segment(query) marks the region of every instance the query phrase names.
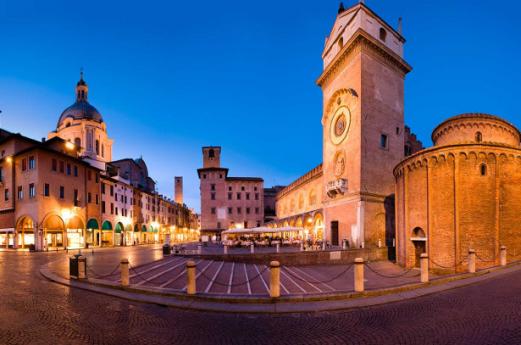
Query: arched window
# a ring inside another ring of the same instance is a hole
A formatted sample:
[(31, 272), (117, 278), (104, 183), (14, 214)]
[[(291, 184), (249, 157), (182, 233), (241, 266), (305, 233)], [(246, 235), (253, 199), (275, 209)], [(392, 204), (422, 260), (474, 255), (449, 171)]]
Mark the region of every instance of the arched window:
[(95, 143), (96, 154), (99, 155), (100, 153), (100, 144), (99, 140), (96, 140)]
[(81, 146), (81, 139), (77, 137), (74, 139), (74, 142), (77, 148), (80, 148)]
[(480, 172), (481, 176), (486, 176), (487, 174), (487, 168), (486, 163), (485, 165), (484, 163), (480, 165)]
[(479, 143), (482, 142), (482, 134), (481, 132), (477, 132), (475, 135), (475, 141)]
[(213, 149), (210, 149), (208, 154), (209, 158), (213, 158), (215, 157), (215, 153)]
[(387, 33), (385, 29), (384, 28), (380, 28), (380, 30), (379, 34), (380, 40), (384, 41), (385, 43), (386, 39)]
[(102, 144), (101, 149), (101, 153), (102, 157), (105, 157), (105, 153), (104, 144)]

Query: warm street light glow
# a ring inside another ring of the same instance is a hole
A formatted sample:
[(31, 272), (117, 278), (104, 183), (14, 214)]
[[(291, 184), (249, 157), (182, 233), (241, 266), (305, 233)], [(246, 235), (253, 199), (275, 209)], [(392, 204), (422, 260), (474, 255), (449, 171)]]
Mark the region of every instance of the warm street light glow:
[(7, 157), (6, 158), (6, 162), (8, 163), (12, 163), (12, 158), (13, 157), (9, 156)]
[(75, 148), (75, 144), (71, 143), (73, 142), (67, 141), (65, 145), (65, 147), (69, 150), (73, 150)]
[(66, 224), (73, 216), (73, 213), (68, 209), (62, 209), (61, 214), (62, 218)]

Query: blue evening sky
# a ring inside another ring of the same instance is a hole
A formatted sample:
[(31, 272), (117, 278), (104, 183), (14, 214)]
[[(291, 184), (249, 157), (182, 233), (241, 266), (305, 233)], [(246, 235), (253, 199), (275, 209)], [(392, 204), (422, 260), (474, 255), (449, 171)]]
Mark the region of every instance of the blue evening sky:
[[(321, 92), (314, 82), (321, 72), (321, 53), (325, 37), (333, 24), (338, 6), (338, 0), (189, 1), (50, 1), (0, 0), (0, 106), (2, 127), (38, 139), (54, 129), (61, 111), (74, 102), (74, 88), (82, 65), (90, 88), (89, 100), (103, 115), (114, 143), (113, 159), (143, 156), (162, 194), (172, 195), (174, 175), (183, 175), (185, 179), (185, 199), (188, 205), (199, 209), (197, 168), (201, 166), (201, 145), (222, 145), (222, 164), (230, 169), (230, 176), (263, 176), (266, 186), (288, 183), (321, 162)], [(402, 0), (388, 1), (367, 0), (366, 4), (394, 26), (401, 15), (404, 19), (405, 58), (415, 68), (406, 79), (406, 121), (426, 145), (431, 145), (430, 132), (442, 119), (464, 112), (487, 112), (499, 115), (521, 127), (518, 99), (521, 76), (519, 65), (521, 45), (520, 3), (516, 1), (439, 0), (435, 1)], [(346, 7), (355, 3), (347, 0)]]

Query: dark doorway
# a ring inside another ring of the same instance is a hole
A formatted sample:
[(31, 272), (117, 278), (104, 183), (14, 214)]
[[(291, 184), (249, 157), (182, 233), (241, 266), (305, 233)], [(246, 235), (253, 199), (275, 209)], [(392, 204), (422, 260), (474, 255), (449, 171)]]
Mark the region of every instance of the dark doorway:
[(335, 246), (338, 246), (339, 244), (339, 222), (337, 221), (331, 221), (331, 244)]
[(426, 241), (413, 241), (413, 242), (415, 249), (415, 267), (420, 267), (420, 260), (421, 254), (426, 253)]

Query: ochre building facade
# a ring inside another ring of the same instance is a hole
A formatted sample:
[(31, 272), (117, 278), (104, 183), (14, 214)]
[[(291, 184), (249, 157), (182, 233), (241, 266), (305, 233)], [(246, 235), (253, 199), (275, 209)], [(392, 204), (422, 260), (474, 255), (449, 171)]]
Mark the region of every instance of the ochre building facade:
[(396, 227), (397, 259), (400, 264), (409, 267), (418, 266), (420, 253), (428, 253), (431, 269), (443, 271), (466, 271), (469, 249), (474, 249), (477, 256), (477, 268), (499, 264), (500, 247), (505, 245), (511, 256), (521, 252), (521, 244), (519, 216), (521, 212), (521, 151), (519, 130), (511, 124), (497, 117), (484, 114), (463, 114), (449, 119), (438, 126), (432, 133), (433, 147), (419, 152), (400, 163), (394, 171), (396, 182)]

